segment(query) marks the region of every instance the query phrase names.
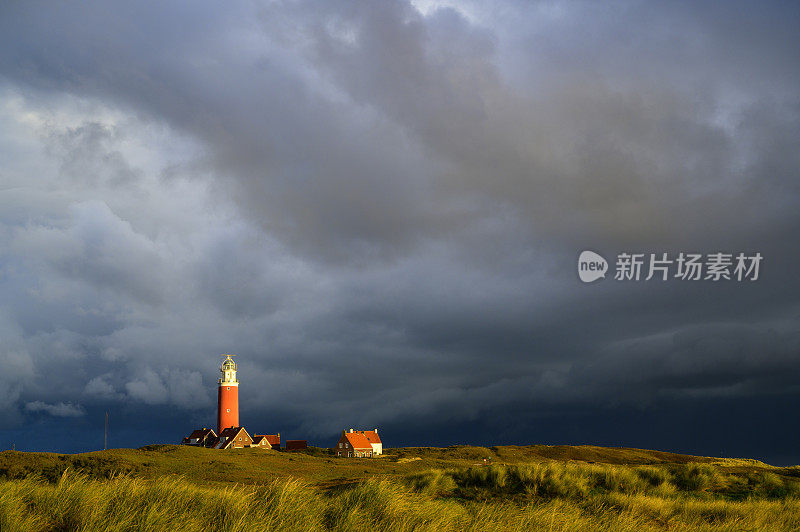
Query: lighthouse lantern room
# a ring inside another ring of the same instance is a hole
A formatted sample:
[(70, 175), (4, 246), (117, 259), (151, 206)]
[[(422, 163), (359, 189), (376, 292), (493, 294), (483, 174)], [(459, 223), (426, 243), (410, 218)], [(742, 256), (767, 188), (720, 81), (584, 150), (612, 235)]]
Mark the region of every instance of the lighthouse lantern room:
[(238, 383), (236, 365), (232, 357), (236, 355), (223, 355), (225, 358), (220, 367), (221, 376), (218, 382), (218, 434), (227, 428), (239, 426), (238, 387)]

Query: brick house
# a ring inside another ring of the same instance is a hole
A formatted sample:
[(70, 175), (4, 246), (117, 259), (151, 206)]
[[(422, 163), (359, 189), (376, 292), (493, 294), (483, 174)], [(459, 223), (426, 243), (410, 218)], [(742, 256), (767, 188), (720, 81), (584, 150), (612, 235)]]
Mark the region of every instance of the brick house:
[(223, 430), (218, 437), (218, 441), (213, 448), (218, 449), (225, 449), (242, 448), (251, 446), (253, 442), (252, 438), (243, 427), (230, 427)]
[(272, 445), (269, 442), (265, 435), (254, 435), (251, 447), (267, 449), (272, 449)]
[(251, 437), (243, 427), (231, 427), (224, 430), (218, 435), (211, 429), (205, 427), (202, 429), (196, 429), (189, 436), (182, 438), (181, 445), (187, 445), (218, 449), (239, 448), (248, 447), (279, 450), (281, 443), (280, 434), (266, 435), (256, 435)]
[(352, 428), (347, 431), (343, 430), (339, 440), (333, 450), (336, 456), (347, 457), (370, 457), (382, 454), (382, 443), (377, 433), (377, 428), (373, 431), (356, 431)]
[(184, 438), (181, 442), (182, 445), (203, 446), (203, 447), (211, 445), (217, 441), (217, 436), (212, 429), (203, 427), (205, 428), (194, 430), (189, 436)]
[(253, 447), (280, 450), (280, 434), (275, 435), (253, 435), (253, 441), (251, 445)]
[(378, 429), (376, 428), (371, 431), (361, 431), (370, 443), (373, 449), (373, 456), (382, 454), (382, 443), (380, 438), (378, 435)]

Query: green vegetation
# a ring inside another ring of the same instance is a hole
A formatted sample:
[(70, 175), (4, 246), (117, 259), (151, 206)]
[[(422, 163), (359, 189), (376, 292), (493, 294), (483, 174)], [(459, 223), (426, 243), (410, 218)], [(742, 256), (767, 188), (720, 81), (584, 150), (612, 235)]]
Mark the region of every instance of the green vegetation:
[(800, 467), (777, 468), (756, 461), (716, 459), (629, 449), (605, 449), (593, 447), (453, 447), (445, 449), (396, 449), (377, 459), (335, 458), (319, 448), (302, 454), (258, 450), (220, 451), (172, 446), (153, 446), (137, 450), (116, 450), (76, 455), (0, 452), (0, 531), (100, 530), (237, 530), (241, 529), (334, 530), (381, 529), (404, 530), (800, 530)]

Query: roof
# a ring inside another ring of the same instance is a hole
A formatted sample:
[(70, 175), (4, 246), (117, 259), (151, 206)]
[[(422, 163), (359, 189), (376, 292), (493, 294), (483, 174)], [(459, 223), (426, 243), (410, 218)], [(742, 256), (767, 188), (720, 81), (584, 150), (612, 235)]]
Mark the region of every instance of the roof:
[(224, 437), (231, 438), (235, 437), (240, 431), (245, 429), (242, 427), (230, 427), (221, 431), (219, 435), (220, 439)]
[[(244, 428), (245, 427), (229, 427), (220, 432), (218, 442), (214, 447), (218, 449), (224, 449), (231, 445), (235, 440), (235, 439), (242, 431), (252, 442), (252, 439)], [(224, 442), (222, 438), (226, 438)]]
[(236, 370), (236, 364), (232, 357), (236, 355), (225, 354), (227, 355), (221, 355), (227, 357), (223, 361), (220, 368), (222, 370)]
[(277, 434), (273, 435), (254, 435), (254, 440), (261, 437), (265, 437), (270, 444), (274, 446), (279, 446), (280, 444), (280, 434)]
[(271, 447), (273, 447), (272, 443), (271, 443), (266, 435), (255, 435), (253, 438), (253, 445), (262, 445), (265, 443)]
[(209, 428), (205, 428), (201, 429), (197, 429), (192, 432), (188, 437), (188, 439), (203, 439), (210, 434), (215, 435), (213, 430)]
[(183, 438), (182, 443), (190, 443), (194, 440), (197, 440), (197, 443), (200, 443), (216, 437), (216, 435), (212, 429), (208, 428), (194, 430), (189, 436)]
[(345, 435), (351, 446), (355, 449), (372, 449), (371, 443), (363, 433), (359, 432), (346, 432)]
[(378, 434), (376, 430), (372, 430), (374, 431), (362, 431), (362, 432), (369, 442), (375, 444), (380, 444), (382, 443)]

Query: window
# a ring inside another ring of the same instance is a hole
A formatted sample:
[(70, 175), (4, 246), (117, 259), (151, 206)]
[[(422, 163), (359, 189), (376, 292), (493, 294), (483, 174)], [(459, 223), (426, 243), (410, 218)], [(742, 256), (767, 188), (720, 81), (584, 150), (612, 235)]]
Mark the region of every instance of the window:
[(342, 442), (339, 442), (339, 448), (342, 448), (343, 445)]
[(226, 408), (226, 412), (230, 412), (230, 411), (229, 407), (227, 410)]
[(230, 390), (230, 388), (228, 385), (227, 390)]

